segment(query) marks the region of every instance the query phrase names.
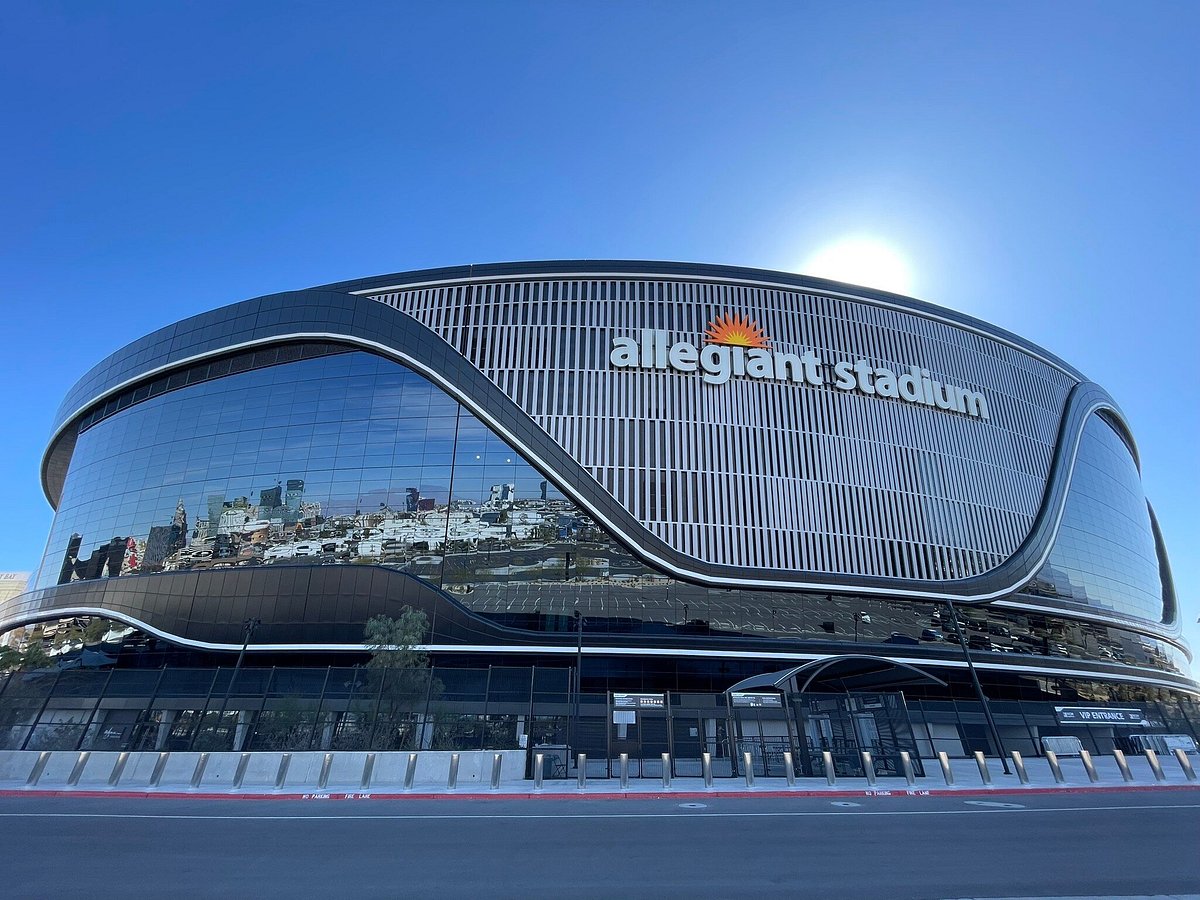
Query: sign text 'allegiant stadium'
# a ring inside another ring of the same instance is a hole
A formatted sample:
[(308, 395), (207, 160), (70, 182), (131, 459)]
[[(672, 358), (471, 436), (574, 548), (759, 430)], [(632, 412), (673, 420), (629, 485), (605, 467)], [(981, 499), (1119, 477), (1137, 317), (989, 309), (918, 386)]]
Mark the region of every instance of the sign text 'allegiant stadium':
[(613, 337), (610, 362), (614, 367), (671, 370), (685, 373), (700, 372), (705, 383), (721, 385), (736, 377), (783, 381), (819, 387), (828, 384), (839, 390), (883, 397), (960, 413), (986, 420), (990, 417), (984, 394), (934, 380), (928, 369), (911, 365), (906, 372), (898, 373), (884, 367), (875, 366), (865, 359), (828, 363), (810, 349), (800, 355), (761, 348), (708, 342), (699, 348), (687, 341), (671, 342), (666, 330), (644, 329), (638, 337)]

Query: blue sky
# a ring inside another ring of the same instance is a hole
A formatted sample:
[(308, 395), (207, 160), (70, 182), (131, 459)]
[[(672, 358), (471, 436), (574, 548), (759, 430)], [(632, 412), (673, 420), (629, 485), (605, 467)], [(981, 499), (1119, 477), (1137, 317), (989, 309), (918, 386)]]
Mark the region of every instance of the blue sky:
[(0, 105), (6, 138), (0, 144), (0, 275), (6, 320), (0, 374), (9, 387), (1, 462), (7, 514), (0, 518), (0, 570), (30, 569), (40, 556), (51, 517), (36, 476), (53, 410), (71, 383), (101, 357), (154, 328), (196, 312), (264, 293), (417, 267), (519, 259), (601, 257), (680, 259), (798, 270), (819, 248), (848, 235), (869, 234), (895, 247), (911, 263), (915, 296), (980, 316), (1043, 344), (1107, 387), (1126, 411), (1141, 449), (1145, 484), (1163, 525), (1193, 645), (1200, 646), (1200, 600), (1197, 371), (1200, 330), (1200, 72), (1193, 53), (1200, 12), (1196, 3), (447, 3), (74, 3), (8, 1), (1, 10)]

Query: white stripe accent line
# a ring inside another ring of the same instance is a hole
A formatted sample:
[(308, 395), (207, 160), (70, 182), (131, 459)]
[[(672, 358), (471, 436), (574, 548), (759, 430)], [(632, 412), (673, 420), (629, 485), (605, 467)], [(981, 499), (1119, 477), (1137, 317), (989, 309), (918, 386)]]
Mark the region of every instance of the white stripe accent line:
[[(618, 656), (774, 660), (802, 662), (836, 658), (846, 654), (671, 648), (641, 648), (590, 646), (584, 645), (582, 653), (588, 656), (614, 655)], [(1090, 679), (1142, 683), (1200, 695), (1200, 685), (1179, 683), (1159, 678), (1107, 672), (1057, 668), (1008, 666), (1001, 663), (975, 661), (975, 668), (1029, 675), (1057, 675), (1085, 680)], [(99, 607), (69, 607), (52, 610), (54, 616), (73, 616), (94, 615), (120, 621), (173, 643), (205, 650), (240, 651), (243, 645), (208, 642), (188, 639), (163, 631), (124, 613)], [(575, 655), (580, 651), (575, 646), (426, 644), (415, 647), (426, 652), (457, 653)], [(365, 644), (303, 643), (299, 644), (260, 644), (247, 646), (247, 652), (293, 652), (306, 651), (367, 652), (371, 648)], [(880, 658), (920, 667), (965, 669), (966, 660), (935, 660), (873, 654)], [(0, 621), (0, 634), (19, 624), (19, 619)]]

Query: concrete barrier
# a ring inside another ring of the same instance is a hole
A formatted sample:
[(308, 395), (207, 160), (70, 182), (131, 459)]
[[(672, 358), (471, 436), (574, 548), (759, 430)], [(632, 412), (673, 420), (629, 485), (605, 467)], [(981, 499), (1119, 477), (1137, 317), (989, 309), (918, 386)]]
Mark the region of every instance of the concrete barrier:
[(250, 754), (250, 759), (244, 772), (241, 790), (262, 789), (273, 789), (280, 762), (283, 754), (278, 752), (255, 752)]
[[(235, 752), (208, 752), (198, 785), (191, 784), (203, 755), (199, 752), (128, 752), (117, 783), (109, 784), (121, 754), (114, 751), (52, 751), (36, 787), (43, 788), (142, 790), (154, 787), (160, 790), (274, 790), (283, 752), (254, 752), (246, 754)], [(327, 754), (320, 751), (292, 753), (281, 792), (361, 791), (368, 751), (340, 751), (329, 754), (330, 763), (325, 787), (318, 785)], [(491, 751), (459, 751), (458, 787), (490, 787), (496, 755), (500, 755), (500, 777), (502, 785), (525, 780), (525, 750)], [(409, 752), (374, 752), (369, 791), (402, 791)], [(419, 751), (412, 790), (445, 789), (452, 753), (448, 751)], [(41, 751), (0, 751), (0, 782), (23, 787), (38, 761)], [(163, 768), (157, 785), (152, 785), (153, 775), (161, 763)], [(77, 767), (79, 777), (76, 785), (67, 784)], [(241, 785), (235, 784), (241, 768)]]
[(80, 788), (94, 789), (98, 787), (103, 788), (108, 786), (108, 781), (118, 761), (120, 754), (113, 752), (92, 752), (89, 756), (83, 769), (77, 785)]
[[(38, 787), (64, 787), (78, 759), (78, 754), (74, 751), (52, 751), (47, 763), (38, 782)], [(32, 755), (36, 758), (38, 751), (33, 751)]]
[(143, 789), (151, 786), (152, 777), (160, 757), (160, 752), (148, 751), (144, 752), (132, 753), (126, 765), (119, 787), (126, 789)]
[(164, 789), (170, 789), (177, 790), (190, 788), (192, 778), (199, 760), (200, 752), (172, 752), (167, 759), (158, 787)]
[(39, 754), (35, 751), (3, 750), (0, 754), (0, 781), (25, 783), (38, 759)]
[[(0, 780), (5, 788), (24, 788), (44, 754), (45, 762), (36, 788), (62, 790), (139, 790), (270, 793), (277, 790), (283, 794), (440, 792), (446, 790), (452, 755), (451, 751), (422, 751), (411, 755), (408, 751), (267, 752), (128, 752), (118, 780), (112, 778), (123, 754), (113, 751), (9, 751), (0, 751)], [(1074, 757), (1059, 758), (1066, 787), (1171, 784), (1194, 784), (1176, 759), (1164, 767), (1160, 783), (1144, 755), (1127, 756), (1128, 781), (1114, 756), (1092, 757), (1096, 777), (1090, 777), (1082, 759)], [(456, 784), (458, 790), (491, 790), (494, 762), (500, 757), (500, 785), (525, 783), (525, 750), (497, 751), (458, 751), (459, 763)], [(950, 783), (966, 788), (987, 784), (975, 759), (946, 760)], [(1046, 757), (1023, 759), (1030, 787), (1054, 787), (1056, 783)], [(993, 787), (1018, 786), (1018, 775), (1004, 776), (990, 772)], [(406, 788), (404, 781), (410, 755), (415, 757), (412, 785)], [(364, 773), (369, 755), (374, 758), (369, 786), (363, 786)], [(286, 756), (288, 767), (282, 785), (276, 787), (276, 777)], [(597, 789), (607, 789), (611, 783), (601, 782)], [(325, 784), (321, 784), (322, 771), (327, 768)], [(160, 778), (153, 784), (155, 772), (161, 769)], [(193, 785), (198, 770), (201, 778)]]

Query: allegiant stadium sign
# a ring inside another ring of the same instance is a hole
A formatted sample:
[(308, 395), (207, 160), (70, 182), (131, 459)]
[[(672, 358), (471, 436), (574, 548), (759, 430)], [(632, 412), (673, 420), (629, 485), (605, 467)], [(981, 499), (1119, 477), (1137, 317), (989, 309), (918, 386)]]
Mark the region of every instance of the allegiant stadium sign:
[(644, 328), (638, 337), (613, 337), (609, 360), (612, 367), (678, 371), (682, 373), (700, 372), (705, 383), (721, 385), (736, 377), (789, 382), (819, 387), (828, 384), (838, 390), (888, 398), (962, 414), (986, 420), (991, 417), (984, 394), (935, 380), (929, 370), (914, 365), (901, 372), (873, 365), (866, 359), (828, 363), (810, 349), (801, 354), (769, 350), (768, 339), (753, 321), (736, 314), (716, 317), (708, 327), (701, 348), (685, 340), (672, 343), (666, 330)]

